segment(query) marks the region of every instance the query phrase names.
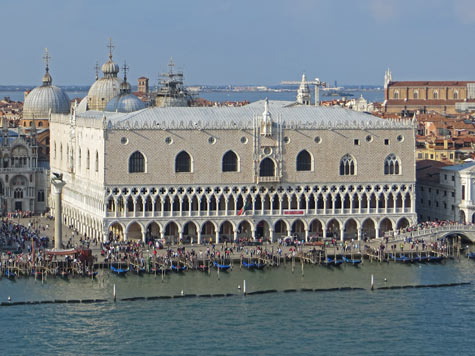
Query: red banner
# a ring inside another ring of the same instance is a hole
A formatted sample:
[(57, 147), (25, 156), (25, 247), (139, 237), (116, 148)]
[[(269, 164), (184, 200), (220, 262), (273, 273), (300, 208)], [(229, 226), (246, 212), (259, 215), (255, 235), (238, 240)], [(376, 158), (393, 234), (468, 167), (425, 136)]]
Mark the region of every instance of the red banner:
[(305, 213), (305, 211), (303, 210), (285, 210), (283, 211), (284, 215), (304, 215)]

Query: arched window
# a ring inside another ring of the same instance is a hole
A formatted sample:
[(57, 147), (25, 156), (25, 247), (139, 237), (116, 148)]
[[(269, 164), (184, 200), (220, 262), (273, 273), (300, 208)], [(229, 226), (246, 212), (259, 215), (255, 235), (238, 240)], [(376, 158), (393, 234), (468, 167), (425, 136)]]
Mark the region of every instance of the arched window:
[(418, 90), (414, 90), (413, 94), (413, 98), (415, 99), (419, 99), (419, 92)]
[(81, 167), (81, 160), (82, 162), (81, 156), (82, 158), (81, 153), (81, 148), (79, 148), (78, 153), (78, 168), (80, 171)]
[(270, 177), (275, 176), (275, 164), (273, 160), (269, 158), (266, 158), (262, 160), (260, 164), (260, 170), (259, 175), (262, 177)]
[(190, 156), (187, 152), (183, 151), (176, 156), (175, 163), (175, 172), (191, 172), (191, 158)]
[(384, 174), (387, 175), (399, 175), (400, 173), (400, 164), (399, 159), (393, 154), (391, 154), (386, 157), (384, 164)]
[(303, 150), (297, 155), (297, 159), (296, 166), (297, 171), (311, 171), (311, 160), (312, 162), (311, 156), (309, 152), (305, 150)]
[(98, 152), (96, 149), (95, 162), (95, 171), (98, 172), (99, 168), (99, 157)]
[(439, 99), (439, 94), (438, 90), (434, 90), (433, 93), (433, 99)]
[(87, 151), (86, 165), (86, 169), (90, 170), (88, 169), (90, 169), (90, 152), (88, 149)]
[(23, 197), (23, 189), (21, 188), (16, 188), (14, 191), (14, 198), (17, 199), (22, 199)]
[(351, 155), (347, 154), (341, 158), (340, 163), (340, 175), (355, 175), (356, 173), (356, 161)]
[(63, 147), (61, 142), (60, 147), (60, 159), (62, 162), (63, 156)]
[(56, 158), (56, 142), (54, 142), (54, 147), (53, 156), (55, 160)]
[(454, 90), (453, 95), (453, 99), (459, 99), (459, 94), (458, 90)]
[(229, 151), (224, 154), (222, 161), (222, 171), (225, 172), (237, 172), (238, 170), (238, 159), (236, 154), (232, 151)]
[(136, 151), (130, 156), (129, 161), (129, 173), (140, 173), (145, 172), (145, 159), (142, 153), (138, 151)]
[(394, 99), (399, 99), (399, 92), (400, 91), (396, 90), (394, 92)]

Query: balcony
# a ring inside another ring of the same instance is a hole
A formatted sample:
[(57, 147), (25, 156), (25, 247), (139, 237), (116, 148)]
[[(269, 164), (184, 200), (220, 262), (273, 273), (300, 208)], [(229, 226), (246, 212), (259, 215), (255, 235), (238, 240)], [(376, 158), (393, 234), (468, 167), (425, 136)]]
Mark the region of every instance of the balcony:
[(256, 182), (257, 184), (262, 183), (276, 183), (281, 182), (281, 176), (256, 176)]

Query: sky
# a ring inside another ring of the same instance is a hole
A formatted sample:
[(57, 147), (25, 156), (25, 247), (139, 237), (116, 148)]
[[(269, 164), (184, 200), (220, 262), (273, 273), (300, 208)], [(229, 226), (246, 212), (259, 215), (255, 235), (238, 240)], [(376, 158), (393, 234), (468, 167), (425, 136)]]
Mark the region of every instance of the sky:
[(303, 72), (310, 78), (318, 78), (329, 83), (382, 85), (386, 67), (391, 69), (394, 80), (475, 80), (475, 0), (167, 0), (1, 0), (0, 7), (3, 42), (0, 60), (0, 85), (38, 85), (44, 73), (43, 51), (47, 47), (51, 56), (50, 71), (55, 85), (89, 85), (94, 82), (96, 61), (101, 65), (108, 59), (108, 41), (111, 37), (114, 45), (113, 60), (122, 67), (125, 60), (130, 68), (128, 75), (129, 82), (136, 85), (136, 78), (143, 76), (150, 78), (151, 85), (155, 85), (159, 73), (166, 71), (169, 59), (173, 57), (177, 68), (184, 71), (186, 84), (276, 85), (283, 80), (299, 80)]

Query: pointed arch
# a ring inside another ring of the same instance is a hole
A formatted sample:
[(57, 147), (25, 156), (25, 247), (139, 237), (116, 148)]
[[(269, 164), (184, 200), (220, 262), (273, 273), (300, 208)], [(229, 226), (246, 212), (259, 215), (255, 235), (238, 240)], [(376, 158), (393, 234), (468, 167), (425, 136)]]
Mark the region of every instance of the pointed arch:
[(230, 150), (223, 155), (222, 162), (222, 171), (225, 172), (238, 172), (239, 170), (239, 160), (237, 155), (234, 151)]
[(401, 173), (401, 164), (399, 159), (396, 155), (391, 153), (386, 158), (384, 162), (384, 174), (387, 175), (400, 175)]
[[(145, 171), (145, 158), (143, 154), (139, 151), (135, 151), (129, 158), (129, 173), (144, 173)], [(88, 155), (89, 157), (89, 153), (88, 151)]]
[(349, 154), (346, 154), (341, 158), (340, 163), (340, 175), (344, 176), (349, 175), (356, 175), (357, 167), (356, 161), (354, 157)]
[(308, 151), (304, 149), (298, 153), (296, 160), (296, 170), (299, 171), (312, 171), (312, 162), (313, 160), (311, 155)]
[(175, 159), (175, 172), (179, 173), (184, 172), (192, 172), (192, 160), (190, 155), (185, 151), (180, 151), (177, 155)]

